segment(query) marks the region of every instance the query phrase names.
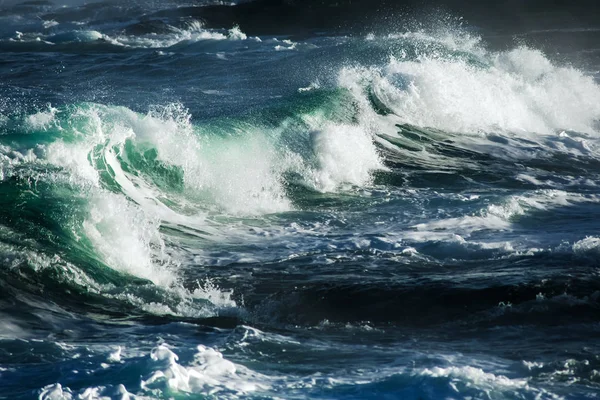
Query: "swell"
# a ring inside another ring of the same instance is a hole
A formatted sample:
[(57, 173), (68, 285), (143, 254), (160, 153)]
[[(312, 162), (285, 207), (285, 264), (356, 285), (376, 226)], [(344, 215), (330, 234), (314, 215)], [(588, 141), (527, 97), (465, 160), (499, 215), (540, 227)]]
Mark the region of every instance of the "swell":
[[(600, 281), (589, 273), (596, 263), (592, 259), (565, 253), (503, 259), (488, 260), (483, 268), (478, 261), (445, 262), (451, 273), (442, 273), (439, 264), (423, 262), (417, 264), (382, 261), (370, 273), (360, 284), (350, 278), (367, 263), (342, 262), (328, 271), (332, 276), (338, 273), (346, 275), (347, 279), (332, 281), (315, 269), (307, 267), (304, 273), (298, 272), (283, 279), (276, 279), (278, 265), (263, 265), (245, 290), (246, 307), (251, 313), (253, 323), (316, 326), (325, 321), (337, 324), (369, 323), (373, 327), (407, 329), (438, 329), (442, 326), (451, 329), (491, 328), (501, 326), (534, 325), (540, 327), (593, 324), (600, 305)], [(531, 271), (528, 279), (520, 276), (522, 270)], [(378, 271), (395, 271), (392, 278)], [(545, 272), (538, 271), (539, 265), (544, 265)], [(497, 272), (498, 279), (487, 278)]]

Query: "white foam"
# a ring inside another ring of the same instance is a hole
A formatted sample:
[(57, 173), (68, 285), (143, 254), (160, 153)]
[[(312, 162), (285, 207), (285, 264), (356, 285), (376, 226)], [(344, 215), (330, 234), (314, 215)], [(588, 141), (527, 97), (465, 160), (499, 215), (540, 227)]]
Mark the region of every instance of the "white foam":
[(147, 215), (144, 211), (129, 202), (121, 196), (104, 191), (100, 196), (94, 196), (89, 202), (89, 216), (83, 223), (83, 229), (87, 237), (92, 243), (97, 252), (102, 255), (105, 262), (114, 269), (139, 277), (147, 279), (158, 285), (169, 286), (176, 280), (176, 275), (170, 267), (169, 259), (164, 253), (164, 245), (158, 230), (160, 221)]
[(40, 112), (30, 115), (26, 119), (26, 124), (30, 129), (35, 130), (46, 130), (54, 121), (56, 113), (58, 109), (49, 106), (49, 110)]
[[(384, 40), (397, 40), (406, 41), (420, 45), (417, 51), (426, 54), (431, 50), (435, 50), (433, 54), (440, 54), (436, 52), (440, 44), (445, 48), (450, 50), (480, 55), (485, 51), (482, 45), (482, 40), (480, 36), (472, 34), (458, 26), (449, 26), (445, 23), (439, 24), (440, 20), (435, 26), (435, 31), (421, 29), (400, 33), (393, 33), (383, 36)], [(373, 34), (365, 39), (372, 40), (377, 39)]]
[(600, 256), (600, 238), (596, 237), (589, 236), (573, 244), (572, 248), (575, 253), (581, 255), (589, 255)]
[(198, 282), (198, 287), (191, 293), (191, 297), (195, 299), (204, 299), (210, 301), (214, 305), (221, 308), (234, 308), (238, 306), (232, 298), (233, 293), (219, 288), (214, 282), (207, 278), (203, 283)]
[(137, 36), (121, 36), (114, 38), (114, 42), (121, 45), (138, 48), (167, 48), (183, 42), (214, 41), (226, 40), (227, 36), (222, 33), (204, 30), (199, 31), (184, 31), (174, 34), (157, 35)]
[(418, 224), (412, 227), (420, 231), (430, 232), (433, 235), (430, 237), (437, 236), (435, 232), (446, 231), (450, 231), (454, 235), (468, 236), (476, 231), (491, 229), (498, 231), (506, 230), (510, 230), (511, 226), (509, 222), (494, 215), (489, 215), (487, 216), (468, 216), (444, 219)]
[(207, 194), (213, 202), (228, 213), (244, 215), (286, 211), (291, 209), (291, 204), (285, 194), (280, 175), (285, 171), (286, 160), (266, 138), (248, 132), (248, 135), (235, 141), (216, 139), (206, 143), (200, 154), (201, 158), (194, 162), (189, 178), (186, 182), (196, 190)]
[(44, 29), (48, 29), (56, 26), (60, 24), (57, 21), (53, 20), (45, 20), (44, 22), (43, 20), (43, 25)]
[(136, 396), (126, 390), (125, 386), (121, 385), (114, 386), (100, 386), (87, 388), (75, 394), (70, 388), (63, 388), (60, 384), (56, 384), (48, 385), (41, 390), (38, 399), (41, 400), (71, 400), (75, 399), (82, 400), (132, 400), (139, 399), (139, 400), (150, 399), (147, 397)]
[(425, 59), (420, 62), (391, 61), (386, 72), (386, 76), (402, 77), (408, 81), (406, 91), (398, 91), (387, 85), (379, 88), (388, 91), (391, 102), (387, 104), (401, 117), (413, 124), (458, 132), (502, 131), (551, 133), (558, 129), (570, 129), (586, 132), (594, 132), (593, 123), (600, 114), (600, 90), (592, 79), (573, 69), (553, 67), (547, 59), (538, 51), (522, 48), (493, 56), (491, 67), (483, 69), (478, 66), (470, 66), (464, 61), (450, 61), (434, 59)]
[(47, 38), (48, 42), (56, 44), (62, 43), (79, 42), (92, 42), (108, 38), (100, 32), (93, 30), (79, 30), (75, 31), (65, 32), (53, 35)]
[(150, 34), (139, 36), (127, 36), (123, 35), (106, 39), (115, 44), (129, 47), (142, 48), (165, 48), (184, 43), (191, 43), (209, 41), (240, 41), (251, 40), (257, 42), (262, 40), (257, 37), (249, 37), (236, 26), (227, 31), (213, 30), (204, 28), (201, 22), (194, 21), (183, 29), (172, 28), (174, 32), (163, 34)]
[(360, 126), (344, 125), (329, 125), (311, 135), (313, 148), (317, 158), (317, 168), (314, 172), (315, 187), (322, 191), (334, 191), (342, 184), (348, 184), (362, 186), (368, 183), (371, 178), (371, 173), (375, 170), (384, 168), (371, 136), (364, 131)]
[[(343, 68), (340, 74), (340, 86), (349, 88), (356, 94), (360, 93), (355, 87), (371, 86), (374, 93), (382, 102), (406, 123), (448, 131), (466, 133), (499, 132), (552, 134), (565, 129), (597, 135), (596, 122), (600, 116), (600, 88), (593, 78), (572, 67), (555, 65), (542, 52), (522, 46), (505, 52), (486, 51), (480, 44), (478, 38), (462, 39), (460, 34), (438, 36), (419, 33), (402, 39), (419, 40), (422, 54), (415, 59), (407, 59), (400, 55), (391, 58), (384, 68)], [(434, 42), (447, 48), (441, 52), (428, 49), (428, 42)], [(451, 55), (457, 51), (470, 53), (472, 59), (459, 55)]]
[[(149, 370), (146, 377), (142, 378), (137, 389), (141, 389), (140, 393), (136, 394), (130, 393), (124, 385), (119, 384), (104, 386), (97, 386), (81, 389), (76, 392), (58, 383), (46, 386), (40, 390), (39, 400), (65, 400), (80, 399), (84, 400), (135, 399), (145, 399), (154, 398), (158, 395), (187, 394), (193, 394), (207, 396), (216, 396), (220, 398), (236, 398), (243, 397), (258, 391), (264, 391), (270, 388), (269, 377), (257, 373), (243, 366), (235, 364), (224, 358), (221, 353), (211, 348), (201, 345), (197, 347), (193, 361), (187, 365), (179, 365), (179, 358), (168, 344), (161, 344), (151, 351), (147, 366)], [(108, 363), (103, 369), (112, 368)]]
[(299, 93), (307, 92), (322, 88), (318, 80), (314, 80), (316, 81), (312, 81), (308, 86), (300, 88), (298, 90)]
[(294, 43), (288, 40), (281, 41), (287, 45), (288, 46), (282, 45), (277, 45), (273, 48), (277, 51), (287, 51), (296, 50), (297, 43)]
[(14, 168), (20, 165), (30, 163), (35, 163), (43, 152), (43, 146), (38, 146), (34, 149), (28, 149), (22, 152), (14, 150), (10, 146), (0, 145), (0, 180), (3, 180), (10, 176), (12, 176), (14, 172)]
[(449, 386), (456, 395), (460, 394), (464, 395), (476, 388), (476, 393), (487, 393), (488, 397), (492, 393), (501, 393), (512, 394), (516, 391), (523, 391), (533, 393), (537, 393), (540, 397), (544, 395), (550, 395), (555, 399), (560, 398), (543, 390), (541, 390), (531, 387), (526, 379), (510, 379), (505, 376), (484, 372), (482, 369), (469, 366), (461, 367), (452, 366), (447, 368), (437, 367), (422, 370), (419, 375), (435, 378), (450, 378)]
[(286, 155), (277, 152), (275, 147), (263, 133), (257, 130), (241, 131), (231, 130), (229, 136), (216, 136), (195, 131), (189, 121), (190, 116), (182, 108), (172, 107), (141, 117), (134, 114), (129, 115), (131, 126), (139, 142), (150, 142), (158, 151), (158, 158), (168, 164), (181, 167), (184, 172), (185, 185), (199, 202), (204, 202), (232, 214), (249, 215), (290, 210), (291, 206), (286, 196), (281, 180), (281, 174), (287, 167)]
[(228, 32), (228, 38), (234, 40), (244, 40), (248, 39), (247, 35), (241, 31), (239, 27), (237, 26), (232, 27)]
[(107, 356), (107, 361), (111, 363), (120, 363), (121, 361), (121, 355), (122, 349), (119, 345), (118, 347), (114, 352), (110, 353), (108, 357)]
[(78, 399), (85, 400), (111, 400), (115, 399), (122, 400), (133, 400), (137, 399), (142, 400), (146, 398), (137, 396), (136, 396), (126, 390), (125, 386), (121, 385), (117, 385), (116, 387), (108, 386), (103, 386), (88, 388), (78, 395)]
[(69, 388), (63, 389), (61, 385), (57, 383), (58, 384), (47, 385), (42, 389), (38, 398), (40, 400), (69, 400), (73, 399), (72, 391)]
[(141, 382), (142, 389), (166, 389), (174, 391), (209, 395), (225, 392), (232, 392), (238, 395), (242, 395), (269, 388), (264, 382), (259, 382), (260, 376), (244, 367), (235, 364), (223, 358), (222, 354), (216, 350), (199, 345), (192, 366), (186, 367), (178, 364), (179, 357), (165, 345), (160, 345), (152, 351), (151, 358), (154, 362), (155, 372)]
[(61, 140), (52, 143), (46, 147), (45, 155), (45, 159), (49, 164), (62, 167), (69, 173), (67, 178), (73, 185), (92, 186), (99, 187), (99, 173), (88, 160), (88, 154), (91, 149), (90, 146), (93, 145), (93, 141), (89, 141), (82, 143), (67, 143)]

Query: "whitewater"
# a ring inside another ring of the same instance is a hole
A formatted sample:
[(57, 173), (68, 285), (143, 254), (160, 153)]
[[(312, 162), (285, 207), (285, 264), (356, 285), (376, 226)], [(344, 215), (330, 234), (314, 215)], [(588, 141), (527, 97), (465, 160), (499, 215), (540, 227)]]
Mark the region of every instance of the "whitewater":
[(600, 26), (583, 15), (597, 12), (592, 4), (583, 11), (558, 5), (541, 13), (534, 4), (505, 11), (519, 14), (520, 26), (492, 23), (483, 9), (466, 7), (463, 16), (455, 2), (423, 8), (341, 1), (335, 5), (258, 0), (249, 2), (154, 2), (0, 1), (0, 399), (431, 399), (590, 399), (600, 394), (600, 52)]

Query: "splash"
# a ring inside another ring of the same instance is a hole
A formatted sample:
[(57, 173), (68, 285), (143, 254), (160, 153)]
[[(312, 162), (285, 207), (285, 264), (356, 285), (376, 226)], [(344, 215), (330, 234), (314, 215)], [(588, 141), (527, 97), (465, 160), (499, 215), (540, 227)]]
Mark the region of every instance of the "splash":
[(540, 51), (523, 46), (507, 51), (497, 52), (486, 50), (478, 40), (462, 40), (459, 34), (447, 33), (440, 38), (422, 33), (391, 36), (388, 40), (398, 40), (413, 49), (410, 55), (405, 48), (395, 51), (387, 64), (377, 68), (345, 67), (340, 73), (339, 84), (351, 90), (362, 100), (369, 91), (379, 104), (400, 118), (404, 123), (447, 131), (474, 134), (495, 132), (551, 135), (567, 129), (597, 136), (597, 121), (600, 116), (600, 88), (592, 77), (571, 66), (559, 66)]

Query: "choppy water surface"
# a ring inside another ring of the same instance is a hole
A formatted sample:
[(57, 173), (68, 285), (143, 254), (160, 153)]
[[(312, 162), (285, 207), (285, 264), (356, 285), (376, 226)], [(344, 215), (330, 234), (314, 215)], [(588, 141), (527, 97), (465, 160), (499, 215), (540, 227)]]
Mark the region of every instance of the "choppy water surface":
[(551, 29), (493, 30), (439, 11), (361, 28), (323, 22), (303, 31), (285, 19), (265, 25), (251, 6), (163, 2), (59, 4), (33, 1), (1, 3), (0, 22), (0, 399), (320, 398), (325, 399), (571, 399), (596, 398), (600, 392), (600, 131), (599, 28), (552, 12)]

